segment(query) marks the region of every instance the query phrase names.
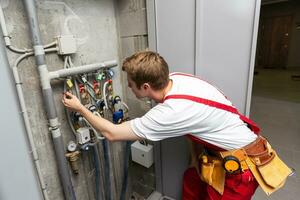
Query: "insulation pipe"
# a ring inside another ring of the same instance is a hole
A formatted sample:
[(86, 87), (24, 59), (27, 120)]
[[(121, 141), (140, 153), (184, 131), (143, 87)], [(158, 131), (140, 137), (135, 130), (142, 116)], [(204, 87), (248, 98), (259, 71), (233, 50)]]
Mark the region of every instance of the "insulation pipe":
[[(16, 53), (20, 53), (21, 54), (26, 53), (33, 52), (33, 49), (20, 49), (12, 46), (11, 44), (10, 37), (7, 30), (5, 19), (1, 5), (0, 6), (0, 20), (1, 28), (3, 33), (3, 37), (5, 42), (6, 47), (12, 51)], [(57, 45), (57, 42), (55, 41), (53, 42), (48, 44), (44, 46), (44, 48), (48, 48)]]
[(8, 45), (9, 44), (10, 46), (10, 40), (7, 30), (5, 20), (1, 4), (0, 7), (0, 22), (3, 34), (3, 37), (6, 45)]
[(112, 61), (107, 61), (102, 63), (98, 63), (87, 65), (80, 66), (71, 68), (63, 69), (57, 71), (51, 72), (49, 72), (49, 78), (50, 80), (56, 78), (65, 78), (65, 77), (74, 75), (86, 73), (91, 71), (95, 71), (100, 69), (103, 68), (108, 68), (117, 66), (117, 62), (114, 60)]
[(23, 0), (24, 5), (28, 16), (28, 21), (31, 34), (34, 52), (40, 78), (44, 103), (49, 123), (49, 128), (52, 136), (54, 147), (60, 178), (62, 184), (65, 197), (68, 200), (76, 200), (74, 189), (72, 185), (71, 179), (68, 168), (68, 164), (65, 155), (65, 151), (61, 133), (59, 127), (56, 109), (54, 102), (53, 92), (48, 77), (48, 72), (47, 67), (45, 61), (45, 54), (44, 49), (42, 45), (38, 23), (35, 5), (33, 0)]
[[(43, 195), (44, 199), (47, 200), (49, 199), (46, 189), (46, 185), (43, 177), (41, 171), (39, 161), (39, 157), (34, 143), (32, 131), (26, 106), (22, 87), (22, 83), (19, 76), (18, 69), (17, 70), (18, 65), (23, 59), (32, 55), (34, 54), (32, 53), (28, 53), (21, 56), (16, 60), (14, 65), (12, 68), (14, 78), (16, 86), (19, 101), (22, 115), (23, 115), (23, 118), (26, 131), (33, 159), (38, 177)], [(56, 52), (56, 49), (50, 49), (44, 51), (48, 52)]]

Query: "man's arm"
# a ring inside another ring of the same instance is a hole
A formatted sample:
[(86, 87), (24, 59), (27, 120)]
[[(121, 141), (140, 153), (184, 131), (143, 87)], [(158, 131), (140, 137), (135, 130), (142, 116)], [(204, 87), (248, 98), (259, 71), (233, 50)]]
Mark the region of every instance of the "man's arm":
[(90, 124), (106, 138), (111, 141), (130, 140), (137, 140), (141, 139), (135, 134), (134, 133), (130, 126), (129, 122), (127, 122), (120, 124), (114, 124), (111, 122), (101, 117), (95, 115), (91, 112), (83, 105), (80, 102), (77, 97), (68, 92), (66, 92), (63, 97), (62, 101), (64, 105), (68, 108), (80, 113)]

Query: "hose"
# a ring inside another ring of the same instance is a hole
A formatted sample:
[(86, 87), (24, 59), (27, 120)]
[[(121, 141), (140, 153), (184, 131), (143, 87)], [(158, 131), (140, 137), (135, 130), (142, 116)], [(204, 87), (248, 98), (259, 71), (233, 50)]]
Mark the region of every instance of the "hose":
[(104, 161), (105, 177), (105, 185), (107, 186), (105, 194), (105, 199), (108, 200), (112, 200), (111, 192), (111, 188), (110, 173), (110, 168), (109, 151), (108, 144), (107, 140), (102, 140), (103, 151), (104, 157)]
[(120, 200), (125, 200), (127, 187), (128, 177), (128, 167), (130, 155), (130, 151), (131, 143), (132, 143), (131, 141), (127, 141), (126, 143), (125, 150), (124, 162), (123, 175), (122, 187), (121, 191)]
[(100, 163), (98, 147), (97, 145), (93, 145), (93, 155), (95, 166), (95, 177), (96, 193), (96, 200), (101, 200), (100, 189), (101, 188), (100, 181)]
[(103, 90), (102, 95), (103, 93), (103, 98), (106, 109), (109, 109), (107, 101), (106, 88), (109, 83), (109, 81), (106, 81), (103, 86)]

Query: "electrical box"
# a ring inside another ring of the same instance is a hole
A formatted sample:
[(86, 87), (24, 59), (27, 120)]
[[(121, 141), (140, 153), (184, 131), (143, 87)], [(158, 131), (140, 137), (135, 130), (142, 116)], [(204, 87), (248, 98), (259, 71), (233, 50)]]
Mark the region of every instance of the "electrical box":
[(141, 144), (138, 140), (131, 145), (131, 148), (132, 160), (137, 163), (145, 167), (149, 168), (153, 163), (153, 145), (147, 144)]
[(76, 137), (79, 144), (84, 144), (90, 141), (91, 137), (90, 139), (90, 132), (89, 128), (83, 127), (78, 129), (77, 129), (76, 133)]
[(63, 36), (58, 36), (57, 38), (58, 50), (58, 54), (61, 55), (65, 55), (72, 54), (76, 53), (76, 49), (77, 50), (75, 37), (72, 35), (61, 35)]

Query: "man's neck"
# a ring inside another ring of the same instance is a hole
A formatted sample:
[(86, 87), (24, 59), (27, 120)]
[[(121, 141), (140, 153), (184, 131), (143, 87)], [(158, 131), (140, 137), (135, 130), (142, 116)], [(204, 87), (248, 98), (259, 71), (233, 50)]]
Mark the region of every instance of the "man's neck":
[(166, 87), (160, 90), (154, 91), (152, 93), (150, 97), (152, 99), (156, 102), (159, 103), (163, 102), (164, 99), (166, 95), (172, 88), (173, 83), (171, 79), (170, 79)]

